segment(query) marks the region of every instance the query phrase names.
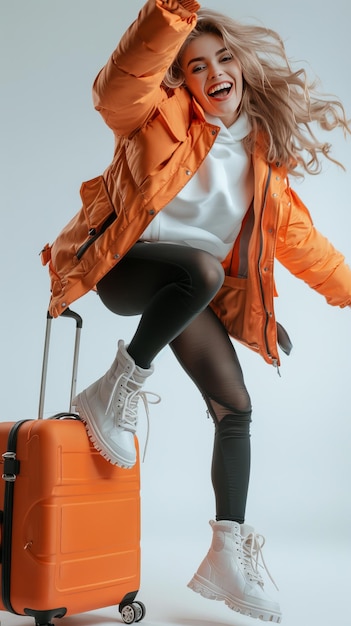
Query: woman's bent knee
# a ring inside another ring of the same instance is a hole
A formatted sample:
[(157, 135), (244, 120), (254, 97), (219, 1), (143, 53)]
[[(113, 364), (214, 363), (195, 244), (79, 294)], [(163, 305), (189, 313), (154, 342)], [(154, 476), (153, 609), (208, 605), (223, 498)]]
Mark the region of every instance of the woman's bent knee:
[(211, 254), (202, 250), (195, 250), (194, 249), (193, 259), (192, 259), (194, 270), (196, 266), (196, 271), (193, 272), (194, 281), (206, 291), (213, 296), (216, 294), (221, 287), (223, 283), (225, 275), (222, 265), (218, 259)]

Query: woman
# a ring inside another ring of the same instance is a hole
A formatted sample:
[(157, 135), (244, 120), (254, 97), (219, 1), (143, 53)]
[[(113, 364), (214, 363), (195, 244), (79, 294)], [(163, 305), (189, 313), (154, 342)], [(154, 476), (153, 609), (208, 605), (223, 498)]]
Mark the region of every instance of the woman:
[(351, 272), (343, 257), (314, 227), (307, 209), (289, 185), (288, 175), (319, 174), (321, 155), (331, 160), (328, 146), (317, 139), (312, 131), (312, 122), (330, 131), (339, 126), (350, 132), (342, 103), (321, 98), (309, 84), (303, 70), (294, 72), (289, 65), (282, 42), (275, 32), (256, 26), (245, 26), (210, 10), (201, 10), (196, 0), (148, 0), (94, 82), (94, 104), (116, 136), (114, 159), (103, 175), (81, 185), (83, 207), (54, 242), (43, 250), (43, 263), (50, 262), (52, 293), (50, 312), (55, 316), (88, 290), (96, 288), (103, 303), (117, 315), (141, 315), (140, 322), (128, 347), (120, 339), (115, 360), (105, 375), (79, 394), (74, 401), (95, 446), (110, 462), (129, 468), (137, 461), (134, 443), (139, 398), (148, 402), (142, 385), (152, 373), (154, 359), (167, 343), (202, 394), (215, 424), (212, 478), (216, 499), (216, 521), (210, 521), (214, 534), (210, 550), (188, 586), (206, 597), (224, 600), (229, 607), (244, 614), (277, 623), (282, 619), (279, 604), (267, 595), (257, 564), (263, 540), (244, 520), (249, 479), (251, 402), (231, 337), (247, 345), (274, 366), (279, 367), (278, 341), (288, 354), (291, 346), (285, 331), (276, 323), (274, 312), (274, 257), (325, 297), (331, 305), (351, 306)]

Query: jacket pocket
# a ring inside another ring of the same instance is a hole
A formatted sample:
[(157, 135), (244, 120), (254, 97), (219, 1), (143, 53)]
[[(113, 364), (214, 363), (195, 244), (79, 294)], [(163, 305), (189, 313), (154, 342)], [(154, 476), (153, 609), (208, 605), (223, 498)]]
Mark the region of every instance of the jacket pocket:
[(176, 139), (165, 124), (162, 117), (158, 115), (126, 142), (125, 149), (125, 153), (127, 164), (133, 179), (138, 187), (141, 187), (150, 176), (164, 167), (172, 157), (174, 153), (181, 143), (181, 140)]
[(79, 247), (76, 253), (77, 258), (81, 259), (85, 252), (96, 240), (115, 220), (117, 216), (109, 195), (103, 175), (95, 178), (81, 184), (80, 194), (83, 203), (82, 210), (85, 220), (87, 232), (87, 239)]

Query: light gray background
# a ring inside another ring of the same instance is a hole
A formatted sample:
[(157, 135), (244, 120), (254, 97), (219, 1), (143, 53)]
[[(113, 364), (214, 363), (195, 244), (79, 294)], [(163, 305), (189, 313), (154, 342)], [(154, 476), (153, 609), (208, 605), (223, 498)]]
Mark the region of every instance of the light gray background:
[[(112, 158), (113, 136), (91, 104), (92, 81), (143, 3), (138, 0), (60, 0), (1, 0), (1, 169), (1, 421), (35, 418), (37, 413), (42, 354), (49, 286), (47, 270), (40, 265), (39, 253), (45, 242), (51, 242), (80, 206), (79, 184), (101, 173)], [(253, 461), (247, 520), (267, 537), (266, 559), (279, 586), (285, 626), (306, 626), (311, 624), (349, 626), (350, 496), (350, 381), (351, 311), (329, 307), (321, 297), (277, 265), (277, 318), (287, 327), (295, 347), (290, 357), (282, 356), (281, 377), (259, 357), (239, 345), (238, 349), (254, 407), (252, 434)], [(162, 395), (162, 404), (151, 408), (151, 434), (146, 460), (142, 468), (142, 530), (143, 564), (140, 597), (148, 607), (144, 624), (180, 624), (194, 626), (244, 626), (253, 622), (191, 592), (185, 586), (207, 550), (210, 539), (208, 521), (214, 514), (210, 469), (213, 429), (200, 396), (177, 364), (168, 348), (156, 360), (156, 373), (148, 382), (148, 388)], [(327, 8), (315, 0), (282, 4), (276, 0), (247, 0), (240, 5), (228, 0), (211, 0), (205, 5), (241, 19), (254, 19), (281, 32), (292, 61), (307, 64), (311, 76), (318, 76), (325, 91), (340, 95), (351, 116), (351, 90), (349, 77), (351, 4), (345, 0), (336, 0)], [(313, 214), (315, 225), (350, 259), (351, 216), (349, 198), (351, 159), (350, 144), (339, 131), (332, 134), (333, 154), (345, 163), (347, 174), (327, 162), (322, 175), (293, 184)], [(129, 341), (138, 319), (117, 318), (107, 311), (92, 292), (71, 306), (84, 317), (78, 384), (79, 390), (97, 378), (110, 366), (119, 336)], [(45, 416), (68, 408), (69, 369), (73, 334), (72, 321), (61, 319), (53, 323), (52, 353)], [(89, 615), (66, 618), (65, 624), (109, 624), (115, 622), (115, 609), (109, 608)], [(3, 623), (16, 626), (33, 622), (29, 619), (3, 614)], [(145, 420), (141, 416), (140, 441), (143, 449), (145, 438)]]

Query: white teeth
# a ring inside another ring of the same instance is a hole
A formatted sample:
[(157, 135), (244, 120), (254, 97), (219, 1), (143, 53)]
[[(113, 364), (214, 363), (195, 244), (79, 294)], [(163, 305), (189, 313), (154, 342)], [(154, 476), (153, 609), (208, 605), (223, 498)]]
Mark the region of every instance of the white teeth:
[(211, 95), (215, 93), (224, 89), (230, 89), (232, 85), (228, 82), (224, 82), (217, 85), (216, 85), (209, 89), (208, 94)]

